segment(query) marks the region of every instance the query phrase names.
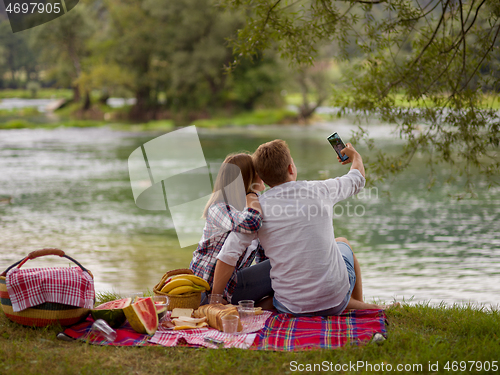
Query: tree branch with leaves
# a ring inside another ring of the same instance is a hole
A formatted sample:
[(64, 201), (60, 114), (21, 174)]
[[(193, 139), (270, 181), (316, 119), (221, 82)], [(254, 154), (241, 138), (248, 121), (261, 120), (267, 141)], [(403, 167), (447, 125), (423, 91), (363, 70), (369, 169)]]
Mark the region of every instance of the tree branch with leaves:
[[(499, 60), (500, 4), (497, 0), (400, 0), (348, 1), (304, 0), (300, 1), (252, 0), (220, 0), (224, 7), (245, 9), (247, 22), (231, 42), (236, 56), (233, 66), (240, 58), (256, 55), (257, 51), (275, 48), (293, 65), (313, 64), (319, 45), (328, 43), (337, 45), (337, 59), (351, 60), (353, 68), (350, 89), (333, 103), (341, 106), (346, 114), (355, 112), (361, 115), (376, 116), (381, 120), (395, 124), (406, 145), (402, 154), (390, 157), (381, 149), (369, 163), (374, 178), (378, 179), (405, 169), (418, 152), (432, 156), (429, 165), (442, 162), (455, 172), (466, 176), (465, 190), (472, 193), (474, 186), (474, 175), (478, 172), (485, 175), (490, 183), (497, 183), (500, 172), (500, 120), (495, 106), (488, 102), (488, 95), (495, 97), (500, 87), (500, 76), (495, 68)], [(356, 138), (374, 148), (367, 135), (369, 127), (356, 133)]]

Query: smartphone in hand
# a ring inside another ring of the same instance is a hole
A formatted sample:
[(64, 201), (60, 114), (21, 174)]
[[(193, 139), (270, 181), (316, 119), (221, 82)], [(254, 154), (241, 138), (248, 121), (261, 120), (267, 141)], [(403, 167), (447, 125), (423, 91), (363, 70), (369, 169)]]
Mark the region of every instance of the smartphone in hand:
[(334, 149), (341, 160), (341, 161), (345, 161), (349, 159), (347, 155), (343, 155), (341, 154), (341, 150), (345, 148), (345, 145), (338, 134), (336, 132), (332, 134), (326, 139), (330, 142), (330, 143)]

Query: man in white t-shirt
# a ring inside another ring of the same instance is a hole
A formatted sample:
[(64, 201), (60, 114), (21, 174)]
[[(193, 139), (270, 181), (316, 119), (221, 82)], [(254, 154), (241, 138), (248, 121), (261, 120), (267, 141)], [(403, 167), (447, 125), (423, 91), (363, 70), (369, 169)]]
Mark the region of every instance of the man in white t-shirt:
[(342, 164), (352, 163), (349, 173), (341, 177), (322, 181), (297, 181), (297, 170), (286, 143), (280, 139), (261, 145), (252, 156), (256, 170), (263, 181), (272, 188), (258, 198), (263, 211), (263, 224), (260, 230), (252, 235), (233, 232), (229, 235), (219, 254), (214, 276), (213, 293), (221, 293), (240, 256), (254, 239), (258, 238), (271, 264), (270, 275), (273, 289), (275, 293), (273, 303), (277, 310), (282, 313), (289, 313), (299, 316), (325, 316), (341, 314), (345, 309), (380, 309), (384, 307), (363, 302), (360, 266), (347, 240), (341, 237), (335, 238), (332, 221), (334, 204), (359, 192), (365, 185), (364, 168), (361, 156), (349, 143), (341, 153), (349, 157)]

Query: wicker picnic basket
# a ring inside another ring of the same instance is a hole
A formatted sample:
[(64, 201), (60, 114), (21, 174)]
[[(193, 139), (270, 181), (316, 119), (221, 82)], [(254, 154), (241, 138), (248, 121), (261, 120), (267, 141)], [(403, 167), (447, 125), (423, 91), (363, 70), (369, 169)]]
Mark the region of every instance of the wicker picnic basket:
[(8, 271), (17, 266), (19, 269), (23, 264), (29, 260), (48, 255), (55, 255), (69, 259), (90, 275), (93, 279), (92, 273), (75, 260), (64, 253), (64, 251), (57, 249), (48, 248), (31, 252), (23, 259), (17, 262), (11, 266), (0, 275), (0, 296), (2, 308), (8, 319), (21, 325), (41, 327), (53, 324), (59, 323), (63, 326), (67, 326), (75, 324), (84, 319), (88, 316), (90, 309), (69, 305), (47, 302), (24, 310), (19, 312), (14, 312), (7, 289), (6, 282), (6, 276)]
[(177, 269), (165, 273), (159, 283), (153, 288), (153, 292), (157, 295), (162, 296), (167, 296), (168, 300), (168, 305), (167, 309), (171, 311), (175, 308), (189, 308), (196, 309), (200, 306), (201, 300), (201, 292), (195, 292), (187, 294), (181, 295), (170, 295), (161, 291), (161, 289), (169, 277), (180, 274), (194, 274), (190, 269)]

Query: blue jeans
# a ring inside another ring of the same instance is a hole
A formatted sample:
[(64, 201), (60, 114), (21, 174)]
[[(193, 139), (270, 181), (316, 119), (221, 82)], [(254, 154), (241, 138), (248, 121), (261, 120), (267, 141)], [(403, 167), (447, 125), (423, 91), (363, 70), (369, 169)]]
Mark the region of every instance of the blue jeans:
[(238, 271), (237, 272), (237, 284), (231, 300), (231, 304), (235, 305), (241, 300), (253, 300), (256, 302), (265, 297), (274, 294), (271, 285), (270, 273), (271, 267), (269, 259), (264, 261)]
[[(237, 283), (230, 304), (237, 305), (240, 300), (253, 300), (256, 302), (267, 296), (272, 296), (274, 293), (271, 286), (270, 272), (271, 268), (270, 261), (266, 260), (257, 264), (241, 269), (237, 271)], [(201, 305), (208, 304), (208, 296), (202, 293), (202, 300)]]
[(349, 245), (343, 242), (337, 242), (339, 248), (346, 266), (348, 274), (349, 282), (349, 289), (347, 293), (342, 302), (338, 305), (332, 308), (324, 310), (314, 312), (302, 313), (294, 313), (290, 311), (274, 297), (273, 303), (277, 310), (281, 313), (286, 313), (291, 314), (295, 316), (327, 316), (340, 315), (344, 311), (348, 304), (353, 290), (356, 282), (356, 277), (354, 269), (354, 256), (352, 250)]

